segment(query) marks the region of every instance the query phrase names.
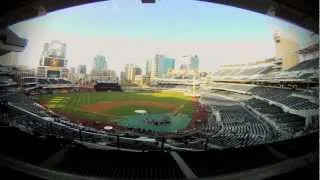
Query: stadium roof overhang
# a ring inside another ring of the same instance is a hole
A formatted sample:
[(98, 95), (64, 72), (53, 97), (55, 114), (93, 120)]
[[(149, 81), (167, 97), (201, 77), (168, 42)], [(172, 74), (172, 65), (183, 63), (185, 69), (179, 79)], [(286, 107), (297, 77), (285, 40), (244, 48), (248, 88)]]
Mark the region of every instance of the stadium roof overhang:
[(279, 18), (286, 21), (293, 23), (316, 33), (318, 33), (319, 27), (319, 1), (317, 0), (259, 0), (199, 0), (203, 1), (221, 4), (227, 5), (249, 10), (268, 15)]
[[(319, 1), (317, 0), (248, 0), (199, 0), (203, 1), (222, 4), (232, 6), (249, 10), (264, 14), (268, 14), (293, 23), (317, 33), (318, 33), (319, 23)], [(3, 28), (21, 21), (43, 15), (50, 12), (78, 5), (100, 1), (102, 0), (34, 0), (22, 0), (24, 1), (16, 0), (9, 0), (2, 2), (0, 9), (0, 28)]]
[(297, 51), (298, 54), (306, 54), (311, 52), (315, 52), (319, 51), (319, 43), (315, 43), (317, 44), (313, 44), (303, 49)]
[(20, 52), (24, 50), (24, 49), (27, 44), (27, 40), (19, 37), (13, 32), (8, 28), (7, 28), (3, 30), (0, 29), (0, 56), (7, 53), (12, 51), (16, 52)]

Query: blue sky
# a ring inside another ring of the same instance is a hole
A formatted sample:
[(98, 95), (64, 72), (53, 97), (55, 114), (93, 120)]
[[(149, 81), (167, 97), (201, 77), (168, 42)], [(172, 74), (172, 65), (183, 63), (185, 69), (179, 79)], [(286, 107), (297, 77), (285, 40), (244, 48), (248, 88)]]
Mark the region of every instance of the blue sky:
[(272, 39), (272, 34), (274, 29), (280, 30), (297, 38), (302, 47), (309, 42), (308, 31), (288, 23), (260, 14), (245, 10), (227, 6), (193, 0), (162, 0), (155, 4), (141, 4), (140, 0), (111, 0), (103, 2), (89, 4), (61, 10), (30, 20), (13, 25), (11, 29), (21, 36), (30, 40), (25, 52), (20, 54), (21, 63), (36, 67), (39, 59), (43, 43), (56, 39), (67, 43), (67, 56), (70, 66), (75, 66), (79, 64), (87, 64), (90, 68), (93, 57), (97, 54), (101, 54), (107, 57), (110, 68), (120, 72), (127, 63), (135, 63), (144, 68), (145, 61), (154, 57), (155, 53), (164, 54), (175, 58), (179, 61), (183, 55), (198, 54), (200, 59), (200, 68), (207, 71), (222, 64), (235, 63), (243, 63), (261, 60), (273, 56), (275, 51)]
[[(156, 4), (147, 5), (142, 4), (138, 1), (119, 0), (115, 1), (110, 0), (109, 2), (105, 2), (95, 3), (57, 11), (45, 17), (37, 19), (33, 22), (44, 26), (51, 30), (68, 32), (91, 36), (127, 36), (131, 38), (150, 38), (172, 40), (235, 40), (247, 38), (266, 38), (269, 32), (269, 28), (267, 23), (268, 19), (261, 15), (256, 13), (252, 13), (241, 9), (225, 6), (210, 3), (185, 0), (163, 0)], [(252, 28), (253, 24), (256, 27)]]

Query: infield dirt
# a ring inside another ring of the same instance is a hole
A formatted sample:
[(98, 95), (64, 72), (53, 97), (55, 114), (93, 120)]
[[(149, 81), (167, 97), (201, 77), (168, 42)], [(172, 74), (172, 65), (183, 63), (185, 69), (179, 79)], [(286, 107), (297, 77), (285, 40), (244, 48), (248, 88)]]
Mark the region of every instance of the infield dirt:
[(114, 101), (112, 102), (100, 102), (93, 104), (85, 105), (81, 107), (82, 110), (86, 112), (99, 112), (114, 108), (120, 107), (123, 106), (139, 106), (154, 107), (158, 107), (170, 110), (174, 110), (180, 107), (177, 105), (172, 104), (155, 102), (145, 101)]

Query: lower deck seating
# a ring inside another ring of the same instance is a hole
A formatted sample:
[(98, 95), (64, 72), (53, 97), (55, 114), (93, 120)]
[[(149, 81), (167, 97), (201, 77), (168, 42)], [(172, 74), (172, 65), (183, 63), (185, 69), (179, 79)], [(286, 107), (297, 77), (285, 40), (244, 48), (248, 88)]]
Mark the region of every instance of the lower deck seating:
[(210, 142), (214, 144), (219, 145), (223, 147), (239, 147), (255, 145), (265, 143), (265, 139), (271, 135), (272, 131), (269, 127), (260, 121), (259, 121), (243, 108), (242, 106), (238, 105), (230, 106), (212, 105), (213, 109), (220, 112), (221, 118), (222, 130), (220, 134), (212, 138), (210, 138)]
[(295, 132), (301, 130), (305, 125), (305, 118), (295, 115), (287, 113), (284, 112), (281, 108), (274, 105), (271, 105), (266, 102), (263, 101), (258, 99), (252, 99), (245, 101), (245, 103), (255, 109), (259, 112), (265, 115), (274, 120), (281, 128), (283, 130), (289, 131), (294, 133)]

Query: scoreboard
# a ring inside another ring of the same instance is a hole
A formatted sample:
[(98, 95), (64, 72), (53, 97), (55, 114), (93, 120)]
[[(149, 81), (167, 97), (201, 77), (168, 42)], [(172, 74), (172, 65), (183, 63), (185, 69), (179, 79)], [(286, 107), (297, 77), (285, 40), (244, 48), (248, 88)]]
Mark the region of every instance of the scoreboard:
[(60, 78), (60, 71), (50, 70), (48, 70), (47, 73), (47, 77), (50, 78)]

